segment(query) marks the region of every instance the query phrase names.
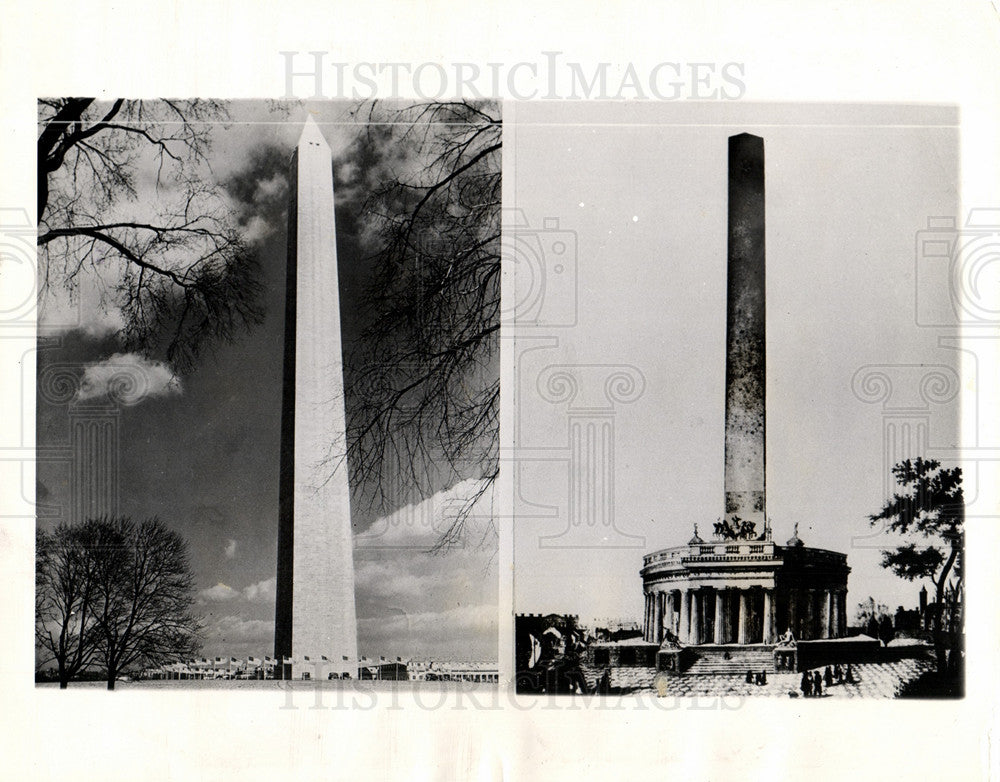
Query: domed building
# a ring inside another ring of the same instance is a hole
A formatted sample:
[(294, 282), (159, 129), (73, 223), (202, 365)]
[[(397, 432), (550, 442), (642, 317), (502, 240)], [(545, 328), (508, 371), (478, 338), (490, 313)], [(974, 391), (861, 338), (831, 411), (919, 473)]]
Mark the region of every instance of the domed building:
[(705, 542), (696, 531), (687, 544), (646, 554), (641, 572), (645, 598), (644, 637), (647, 642), (659, 644), (668, 639), (687, 645), (714, 644), (773, 644), (790, 630), (796, 640), (843, 638), (847, 630), (846, 594), (849, 569), (844, 553), (804, 546), (796, 531), (784, 546), (772, 541), (770, 527), (760, 535), (733, 536), (723, 521), (716, 525), (717, 535)]

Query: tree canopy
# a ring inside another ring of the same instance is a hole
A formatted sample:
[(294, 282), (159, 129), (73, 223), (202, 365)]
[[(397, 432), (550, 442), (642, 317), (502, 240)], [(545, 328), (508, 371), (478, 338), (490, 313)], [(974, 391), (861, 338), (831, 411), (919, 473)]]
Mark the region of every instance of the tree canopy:
[(163, 355), (178, 368), (187, 368), (214, 340), (228, 340), (262, 319), (258, 263), (247, 248), (223, 188), (211, 175), (208, 155), (211, 145), (211, 127), (227, 119), (226, 105), (213, 101), (143, 101), (119, 99), (105, 104), (89, 97), (39, 100), (37, 202), (40, 281), (42, 290), (56, 287), (77, 295), (83, 276), (99, 282), (107, 311), (118, 316), (115, 328), (125, 349)]
[(945, 610), (948, 615), (952, 651), (956, 647), (960, 633), (961, 609), (963, 601), (964, 501), (961, 467), (945, 468), (936, 460), (919, 458), (903, 461), (893, 467), (892, 471), (897, 483), (903, 489), (886, 502), (882, 509), (869, 517), (871, 524), (886, 523), (886, 531), (905, 536), (917, 536), (920, 542), (911, 539), (883, 553), (882, 566), (907, 580), (930, 579), (935, 587), (936, 600), (933, 609), (933, 625), (939, 669), (945, 670), (945, 629), (943, 625)]
[(362, 144), (383, 157), (382, 176), (367, 199), (363, 215), (374, 247), (374, 275), (366, 299), (369, 324), (349, 358), (350, 462), (367, 501), (374, 507), (399, 507), (467, 477), (477, 480), (477, 488), (454, 513), (439, 538), (440, 549), (463, 542), (472, 506), (491, 488), (498, 471), (500, 281), (501, 119), (496, 103), (433, 103), (390, 109), (371, 105)]
[(53, 659), (59, 667), (61, 687), (89, 664), (101, 666), (106, 673), (108, 688), (113, 689), (119, 672), (165, 663), (194, 653), (198, 647), (199, 621), (190, 613), (194, 602), (194, 584), (185, 540), (155, 517), (139, 522), (126, 517), (90, 519), (78, 525), (61, 525), (51, 534), (39, 533), (39, 551), (36, 560), (36, 638), (44, 654), (40, 664)]

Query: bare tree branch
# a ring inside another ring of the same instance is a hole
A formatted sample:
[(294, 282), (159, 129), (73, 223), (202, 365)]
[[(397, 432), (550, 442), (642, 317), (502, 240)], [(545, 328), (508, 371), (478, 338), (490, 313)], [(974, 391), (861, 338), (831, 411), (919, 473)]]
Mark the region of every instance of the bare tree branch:
[[(367, 145), (374, 155), (381, 154), (380, 182), (375, 183), (365, 206), (365, 223), (376, 245), (374, 279), (367, 296), (367, 328), (348, 359), (349, 458), (360, 497), (370, 510), (387, 510), (416, 500), (469, 477), (478, 481), (472, 497), (453, 512), (436, 545), (438, 551), (468, 542), (468, 521), (476, 503), (489, 491), (497, 476), (499, 380), (498, 366), (501, 174), (501, 123), (497, 104), (426, 103), (401, 109), (384, 109), (375, 103), (369, 108)], [(487, 543), (495, 532), (488, 524)]]
[(119, 334), (124, 348), (152, 355), (162, 353), (181, 370), (191, 366), (206, 345), (231, 339), (263, 320), (258, 263), (246, 244), (221, 185), (213, 180), (208, 163), (212, 124), (227, 120), (225, 105), (210, 101), (118, 101), (103, 105), (87, 97), (39, 101), (38, 178), (39, 254), (43, 292), (55, 284), (75, 292), (84, 275), (107, 282), (124, 324)]

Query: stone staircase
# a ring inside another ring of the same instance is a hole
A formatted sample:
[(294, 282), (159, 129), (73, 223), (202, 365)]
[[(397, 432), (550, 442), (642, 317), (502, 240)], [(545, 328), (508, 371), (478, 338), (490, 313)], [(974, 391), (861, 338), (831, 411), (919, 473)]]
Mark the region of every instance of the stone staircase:
[(763, 670), (770, 674), (774, 671), (773, 647), (764, 645), (746, 646), (714, 646), (703, 645), (686, 648), (689, 654), (695, 655), (695, 659), (683, 671), (684, 675), (745, 675), (748, 670), (756, 674)]

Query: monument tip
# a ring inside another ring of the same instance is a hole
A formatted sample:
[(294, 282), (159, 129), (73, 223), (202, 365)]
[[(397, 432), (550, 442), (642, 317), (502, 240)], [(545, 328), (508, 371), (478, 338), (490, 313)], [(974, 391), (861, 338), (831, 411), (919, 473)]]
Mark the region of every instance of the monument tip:
[(313, 145), (323, 147), (330, 149), (318, 125), (315, 121), (312, 115), (307, 115), (297, 146), (300, 148), (307, 145)]

